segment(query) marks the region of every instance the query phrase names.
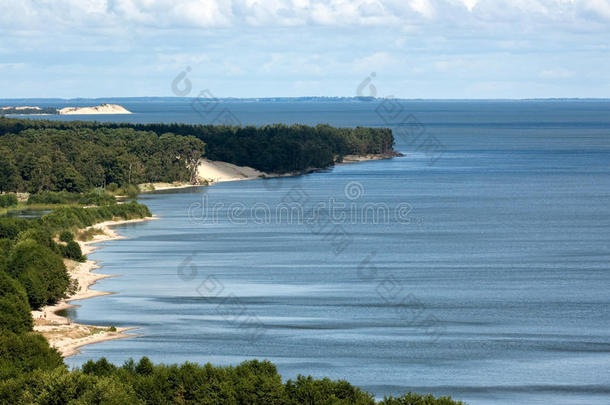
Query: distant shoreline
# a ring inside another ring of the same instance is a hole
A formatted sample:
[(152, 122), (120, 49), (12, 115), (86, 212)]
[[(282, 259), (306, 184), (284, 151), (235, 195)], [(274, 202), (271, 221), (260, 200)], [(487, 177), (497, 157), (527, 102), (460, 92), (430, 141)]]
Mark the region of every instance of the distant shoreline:
[[(50, 344), (58, 350), (63, 357), (68, 357), (79, 353), (79, 348), (86, 345), (112, 340), (121, 339), (137, 336), (125, 332), (136, 329), (132, 327), (113, 328), (106, 326), (86, 325), (73, 322), (66, 316), (58, 314), (58, 312), (79, 306), (71, 302), (114, 293), (90, 289), (99, 280), (115, 276), (107, 274), (93, 273), (93, 271), (102, 268), (96, 261), (88, 259), (85, 263), (79, 263), (69, 260), (64, 261), (71, 277), (79, 281), (79, 290), (73, 295), (60, 301), (54, 305), (46, 306), (37, 311), (32, 311), (35, 325), (33, 330), (44, 335)], [(148, 192), (207, 186), (222, 182), (296, 176), (312, 172), (320, 169), (313, 169), (301, 172), (281, 174), (269, 174), (247, 167), (234, 165), (224, 162), (212, 161), (202, 158), (197, 170), (200, 181), (206, 184), (178, 183), (146, 183), (140, 185), (143, 193)], [(103, 232), (90, 241), (78, 242), (84, 255), (87, 255), (100, 248), (92, 245), (102, 242), (124, 239), (118, 232), (110, 227), (127, 223), (136, 223), (160, 218), (153, 215), (152, 217), (130, 220), (107, 221), (93, 225), (84, 229), (98, 228)], [(402, 156), (397, 152), (383, 154), (345, 155), (341, 164), (348, 164), (374, 160), (390, 159), (396, 156)]]
[[(76, 102), (80, 103), (90, 101), (94, 103), (105, 102), (143, 102), (148, 101), (152, 102), (167, 101), (185, 101), (190, 102), (196, 99), (196, 97), (156, 96), (149, 97), (114, 97), (80, 98), (62, 98), (58, 97), (50, 98), (4, 98), (0, 99), (0, 103), (21, 103), (52, 102), (62, 103), (71, 102)], [(276, 97), (268, 96), (266, 97), (218, 97), (217, 100), (223, 102), (258, 102), (262, 103), (275, 102), (359, 102), (366, 103), (383, 101), (388, 98), (378, 97), (334, 96), (324, 97), (314, 96), (292, 97)], [(397, 97), (391, 99), (394, 101), (417, 102), (517, 102), (524, 101), (529, 102), (533, 101), (550, 102), (598, 101), (610, 102), (610, 98), (606, 97), (559, 97), (537, 98), (425, 98), (405, 98)]]
[(38, 106), (10, 106), (0, 107), (1, 116), (17, 116), (21, 117), (36, 116), (69, 115), (109, 115), (134, 114), (123, 106), (116, 104), (112, 104), (104, 103), (96, 106), (70, 107), (57, 108), (55, 107), (48, 107), (42, 108)]

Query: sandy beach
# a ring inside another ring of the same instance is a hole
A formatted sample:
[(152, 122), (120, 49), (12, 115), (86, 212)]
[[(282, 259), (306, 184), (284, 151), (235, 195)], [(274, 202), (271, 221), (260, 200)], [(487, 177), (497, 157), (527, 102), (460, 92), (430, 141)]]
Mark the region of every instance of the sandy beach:
[[(223, 182), (237, 181), (268, 178), (297, 176), (319, 170), (318, 168), (311, 168), (305, 171), (279, 174), (263, 172), (247, 166), (238, 166), (230, 163), (205, 159), (201, 159), (197, 168), (197, 183), (180, 182), (168, 183), (159, 182), (153, 183), (145, 183), (138, 185), (143, 192), (158, 191), (185, 188), (200, 186), (207, 186)], [(388, 153), (384, 154), (350, 155), (345, 155), (341, 164), (355, 163), (364, 161), (390, 159), (401, 155), (397, 154)]]
[[(78, 353), (78, 348), (85, 345), (109, 340), (125, 338), (135, 336), (124, 332), (135, 328), (112, 328), (111, 325), (104, 326), (84, 325), (73, 322), (68, 318), (56, 312), (77, 306), (71, 302), (113, 293), (95, 290), (89, 288), (99, 280), (114, 276), (95, 273), (93, 271), (100, 268), (95, 261), (91, 260), (81, 263), (66, 259), (65, 263), (71, 278), (78, 280), (78, 291), (73, 295), (51, 306), (46, 306), (38, 311), (32, 311), (32, 316), (34, 320), (34, 330), (46, 337), (52, 347), (54, 347), (65, 357)], [(81, 247), (83, 254), (87, 255), (98, 248), (94, 244), (105, 241), (123, 239), (111, 226), (145, 221), (159, 218), (153, 217), (131, 220), (106, 221), (87, 228), (95, 228), (100, 230), (100, 234), (94, 235), (92, 240), (84, 242), (78, 242)]]
[[(85, 345), (104, 341), (132, 337), (136, 335), (124, 333), (135, 328), (114, 328), (110, 325), (105, 326), (85, 325), (72, 322), (69, 318), (56, 313), (75, 306), (72, 302), (113, 293), (95, 290), (89, 288), (99, 280), (114, 276), (92, 272), (100, 268), (95, 261), (91, 260), (81, 263), (64, 260), (70, 276), (78, 281), (79, 288), (76, 293), (52, 306), (46, 306), (39, 311), (31, 311), (34, 319), (34, 330), (44, 335), (52, 346), (56, 348), (65, 357), (78, 353), (78, 348)], [(197, 170), (198, 184), (181, 182), (167, 183), (146, 183), (138, 185), (143, 192), (158, 191), (209, 185), (224, 182), (276, 177), (295, 176), (305, 173), (268, 174), (249, 167), (233, 165), (229, 163), (202, 159), (199, 163)], [(132, 220), (107, 221), (88, 227), (99, 229), (100, 233), (94, 236), (92, 240), (80, 243), (83, 254), (87, 255), (97, 249), (94, 244), (105, 241), (123, 239), (111, 226), (127, 223), (138, 222), (159, 218), (154, 217)], [(392, 154), (370, 154), (366, 155), (348, 155), (343, 158), (343, 164), (374, 160), (388, 159), (396, 156)], [(316, 171), (315, 168), (304, 172)]]

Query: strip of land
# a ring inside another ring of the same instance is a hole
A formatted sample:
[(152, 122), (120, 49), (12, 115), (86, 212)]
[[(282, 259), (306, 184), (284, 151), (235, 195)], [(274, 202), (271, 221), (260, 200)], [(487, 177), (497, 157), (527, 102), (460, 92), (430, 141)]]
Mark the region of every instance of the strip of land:
[[(100, 326), (86, 325), (73, 322), (68, 318), (56, 313), (77, 306), (70, 303), (71, 302), (95, 297), (112, 293), (90, 289), (100, 279), (114, 276), (92, 272), (100, 268), (95, 261), (91, 260), (81, 263), (66, 259), (65, 263), (71, 278), (78, 280), (78, 291), (68, 298), (60, 301), (54, 305), (46, 306), (37, 311), (32, 311), (34, 322), (34, 330), (40, 333), (65, 357), (78, 353), (78, 348), (85, 345), (109, 340), (125, 338), (135, 336), (124, 332), (135, 328), (116, 328), (109, 326)], [(96, 229), (96, 233), (90, 241), (79, 242), (83, 253), (87, 255), (98, 249), (93, 244), (105, 241), (123, 239), (111, 226), (129, 223), (140, 222), (158, 218), (150, 217), (142, 219), (107, 221), (88, 227)]]

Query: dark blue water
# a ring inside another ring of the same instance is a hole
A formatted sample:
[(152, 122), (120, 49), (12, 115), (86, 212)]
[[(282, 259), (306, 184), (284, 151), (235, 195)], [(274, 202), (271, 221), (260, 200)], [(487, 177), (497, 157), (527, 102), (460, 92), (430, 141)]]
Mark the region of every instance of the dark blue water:
[[(300, 373), (346, 379), (379, 396), (411, 390), (451, 395), (472, 404), (609, 404), (610, 380), (610, 102), (408, 102), (403, 107), (412, 116), (396, 147), (407, 156), (390, 160), (347, 165), (300, 177), (219, 184), (215, 186), (141, 196), (143, 201), (161, 220), (118, 227), (129, 239), (105, 243), (91, 258), (102, 261), (102, 272), (121, 276), (100, 281), (97, 288), (117, 293), (85, 301), (70, 314), (77, 322), (139, 327), (135, 338), (87, 346), (67, 362), (72, 365), (104, 356), (116, 363), (142, 355), (167, 363), (190, 361), (235, 364), (252, 357), (273, 360), (287, 379)], [(374, 112), (380, 103), (334, 103), (230, 103), (229, 108), (242, 123), (298, 122), (343, 125), (384, 125), (383, 118)], [(125, 118), (143, 122), (166, 121), (205, 122), (184, 104), (171, 106), (122, 103), (138, 113)], [(280, 208), (286, 206), (296, 209), (289, 214)]]

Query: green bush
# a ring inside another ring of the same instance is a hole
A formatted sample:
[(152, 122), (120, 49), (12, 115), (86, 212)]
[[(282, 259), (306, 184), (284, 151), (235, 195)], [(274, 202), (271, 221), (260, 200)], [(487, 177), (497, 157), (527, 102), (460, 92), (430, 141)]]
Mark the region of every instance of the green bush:
[(108, 405), (141, 404), (131, 387), (123, 383), (116, 377), (95, 377), (78, 372), (68, 372), (62, 367), (48, 370), (38, 370), (20, 377), (20, 378), (0, 383), (0, 401), (4, 403), (19, 404), (61, 405), (63, 404), (78, 405), (101, 404)]
[(116, 204), (116, 199), (112, 195), (108, 194), (101, 190), (90, 191), (85, 193), (68, 192), (64, 190), (59, 192), (45, 191), (30, 195), (27, 202), (28, 205), (39, 204), (70, 205), (68, 204), (92, 205), (100, 206), (107, 205)]
[(80, 246), (76, 241), (70, 241), (63, 247), (64, 255), (66, 258), (80, 262), (85, 262), (86, 258), (82, 253)]
[(106, 190), (107, 190), (112, 193), (115, 193), (118, 189), (119, 188), (117, 184), (113, 182), (111, 182), (106, 186)]
[(99, 207), (79, 208), (81, 207), (61, 207), (56, 209), (50, 213), (45, 215), (39, 219), (39, 223), (53, 232), (59, 232), (65, 230), (75, 230), (85, 228), (100, 222), (116, 219), (134, 219), (147, 217), (152, 215), (147, 207), (135, 202), (130, 203), (110, 205)]
[[(3, 332), (0, 335), (0, 380), (21, 375), (36, 370), (50, 370), (60, 367), (64, 367), (63, 360), (60, 354), (55, 349), (50, 347), (47, 341), (43, 336), (33, 332), (18, 334)], [(5, 403), (0, 399), (0, 403)]]
[(19, 280), (26, 290), (30, 306), (35, 309), (47, 304), (51, 304), (64, 297), (71, 281), (68, 275), (62, 259), (58, 254), (33, 240), (28, 239), (17, 243), (10, 253), (7, 265), (7, 271), (9, 275)]
[(33, 323), (26, 293), (22, 285), (7, 274), (0, 270), (0, 330), (5, 332), (22, 333), (27, 332), (32, 330)]
[(19, 233), (34, 226), (33, 221), (23, 218), (4, 217), (0, 217), (0, 239), (4, 238), (9, 239), (15, 239)]
[(82, 373), (89, 374), (99, 376), (108, 376), (112, 374), (116, 371), (117, 367), (106, 360), (106, 358), (102, 358), (97, 361), (89, 360), (83, 364), (82, 369)]
[(47, 229), (39, 226), (35, 226), (19, 233), (16, 239), (16, 242), (20, 242), (28, 240), (33, 240), (41, 245), (46, 247), (55, 252), (61, 254), (61, 250), (57, 244), (53, 239), (53, 234)]
[(92, 191), (84, 194), (79, 198), (77, 202), (83, 205), (94, 205), (99, 206), (116, 204), (116, 198), (113, 196), (102, 191)]
[(290, 380), (286, 382), (286, 393), (289, 401), (288, 404), (321, 404), (346, 405), (350, 404), (361, 405), (374, 405), (375, 403), (373, 396), (360, 390), (359, 388), (353, 386), (346, 381), (341, 380), (337, 381), (333, 381), (327, 378), (321, 379), (315, 379), (310, 376), (306, 377), (299, 375), (295, 381)]
[(11, 240), (7, 239), (0, 239), (0, 271), (2, 271), (6, 272), (9, 253), (13, 245)]
[(28, 199), (27, 203), (28, 205), (35, 204), (66, 204), (75, 203), (80, 196), (80, 194), (70, 193), (66, 191), (55, 192), (45, 191), (39, 193), (31, 194)]
[(410, 392), (402, 396), (396, 398), (389, 396), (379, 403), (379, 405), (465, 405), (460, 401), (455, 401), (450, 398), (452, 397), (442, 397), (436, 398), (430, 394), (426, 395), (422, 395)]
[(66, 243), (70, 242), (74, 240), (74, 235), (72, 232), (68, 231), (62, 231), (59, 236), (59, 240)]
[(4, 195), (0, 195), (0, 208), (4, 208), (14, 206), (18, 204), (18, 200), (15, 194), (2, 194)]

